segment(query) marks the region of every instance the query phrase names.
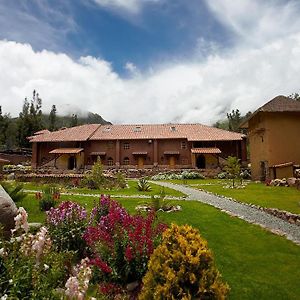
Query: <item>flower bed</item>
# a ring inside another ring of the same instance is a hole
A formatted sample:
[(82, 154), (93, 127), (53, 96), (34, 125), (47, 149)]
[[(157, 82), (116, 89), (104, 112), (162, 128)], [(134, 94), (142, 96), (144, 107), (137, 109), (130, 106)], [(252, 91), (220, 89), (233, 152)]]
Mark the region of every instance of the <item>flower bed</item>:
[[(27, 213), (23, 208), (19, 208), (19, 213), (15, 218), (15, 227), (12, 231), (12, 238), (8, 240), (0, 239), (0, 295), (9, 299), (104, 299), (137, 299), (142, 287), (142, 281), (148, 269), (148, 263), (154, 251), (162, 243), (162, 236), (168, 226), (159, 222), (153, 210), (148, 213), (131, 215), (117, 202), (113, 200), (108, 196), (101, 196), (98, 204), (88, 214), (84, 207), (70, 201), (62, 202), (59, 206), (48, 211), (46, 223), (36, 232), (30, 232), (27, 220)], [(194, 274), (200, 280), (202, 274)]]

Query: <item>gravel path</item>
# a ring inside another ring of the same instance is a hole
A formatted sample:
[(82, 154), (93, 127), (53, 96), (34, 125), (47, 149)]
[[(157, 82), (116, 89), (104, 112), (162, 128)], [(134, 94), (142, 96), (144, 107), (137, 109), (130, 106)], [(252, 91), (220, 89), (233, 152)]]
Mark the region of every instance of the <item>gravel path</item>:
[(258, 209), (241, 203), (238, 203), (229, 199), (217, 196), (185, 186), (166, 182), (160, 182), (154, 181), (155, 184), (174, 189), (183, 193), (187, 194), (186, 200), (194, 200), (202, 202), (213, 206), (225, 212), (230, 215), (235, 216), (248, 222), (259, 225), (264, 228), (276, 234), (285, 236), (288, 239), (299, 245), (300, 245), (300, 227), (297, 225), (289, 223), (283, 220)]

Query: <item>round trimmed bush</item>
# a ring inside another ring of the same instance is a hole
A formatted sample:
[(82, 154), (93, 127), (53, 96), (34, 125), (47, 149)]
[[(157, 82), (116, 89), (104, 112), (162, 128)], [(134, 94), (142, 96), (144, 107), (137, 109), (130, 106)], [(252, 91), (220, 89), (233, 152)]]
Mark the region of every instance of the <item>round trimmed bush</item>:
[(140, 300), (161, 299), (224, 299), (228, 293), (229, 289), (228, 285), (221, 280), (221, 275), (215, 266), (212, 253), (208, 248), (206, 240), (201, 237), (198, 230), (187, 225), (181, 226), (172, 224), (171, 228), (166, 230), (163, 234), (163, 240), (160, 246), (157, 247), (150, 258), (148, 265), (148, 270), (143, 279), (143, 287), (139, 298)]

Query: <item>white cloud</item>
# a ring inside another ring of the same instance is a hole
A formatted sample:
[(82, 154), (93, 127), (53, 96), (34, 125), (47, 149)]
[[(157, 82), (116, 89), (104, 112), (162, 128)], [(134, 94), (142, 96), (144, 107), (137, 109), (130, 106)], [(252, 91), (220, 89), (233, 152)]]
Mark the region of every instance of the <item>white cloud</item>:
[(239, 42), (250, 44), (259, 45), (264, 44), (280, 37), (282, 37), (299, 32), (300, 26), (299, 11), (300, 13), (300, 2), (297, 0), (281, 1), (283, 0), (270, 0), (266, 1), (256, 0), (241, 0), (237, 1), (227, 0), (206, 0), (207, 5), (215, 15), (218, 20), (237, 34), (240, 39)]
[(160, 0), (93, 0), (94, 2), (102, 7), (115, 10), (119, 10), (124, 11), (131, 14), (137, 14), (141, 10), (144, 5), (148, 3), (152, 3), (162, 1)]
[(52, 104), (56, 104), (60, 112), (69, 104), (79, 107), (83, 110), (87, 110), (100, 113), (104, 118), (113, 122), (126, 123), (191, 122), (199, 122), (209, 124), (224, 116), (226, 112), (234, 108), (239, 108), (244, 112), (254, 109), (278, 94), (289, 94), (299, 90), (300, 60), (300, 33), (274, 41), (258, 49), (234, 49), (230, 54), (211, 56), (205, 61), (191, 63), (187, 62), (174, 64), (160, 68), (154, 68), (151, 74), (144, 74), (128, 79), (123, 79), (113, 71), (110, 64), (106, 61), (90, 57), (83, 57), (78, 61), (73, 60), (65, 54), (58, 54), (48, 51), (36, 52), (28, 45), (5, 41), (0, 41), (0, 80), (1, 102), (3, 111), (18, 113), (21, 109), (24, 97), (31, 95), (33, 89), (37, 89), (44, 101), (44, 111), (49, 111)]
[[(51, 104), (56, 104), (59, 112), (70, 111), (72, 107), (99, 113), (109, 121), (121, 123), (195, 122), (210, 124), (225, 116), (229, 110), (238, 108), (244, 113), (257, 107), (279, 94), (287, 95), (299, 91), (300, 63), (300, 21), (298, 17), (300, 10), (298, 2), (273, 0), (266, 2), (255, 0), (232, 1), (226, 0), (207, 0), (207, 4), (215, 16), (236, 34), (235, 47), (222, 53), (216, 44), (207, 42), (199, 37), (198, 42), (199, 51), (195, 51), (195, 55), (188, 60), (171, 62), (167, 65), (153, 65), (150, 72), (141, 74), (133, 63), (129, 61), (124, 67), (133, 75), (128, 79), (121, 78), (107, 61), (88, 56), (75, 61), (66, 54), (59, 54), (49, 51), (36, 52), (27, 44), (4, 41), (0, 41), (0, 77), (1, 105), (4, 112), (11, 112), (15, 115), (21, 110), (24, 97), (31, 95), (33, 89), (37, 89), (44, 101), (44, 111), (50, 111)], [(97, 0), (100, 5), (109, 5), (135, 13), (140, 9), (141, 1), (133, 0), (129, 1), (115, 0), (110, 1)]]

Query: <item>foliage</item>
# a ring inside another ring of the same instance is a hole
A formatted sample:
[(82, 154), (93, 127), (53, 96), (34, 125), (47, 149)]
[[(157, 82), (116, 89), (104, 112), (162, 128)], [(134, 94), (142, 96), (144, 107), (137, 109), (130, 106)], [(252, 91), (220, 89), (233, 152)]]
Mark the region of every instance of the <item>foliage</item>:
[(229, 290), (228, 285), (222, 282), (220, 274), (215, 266), (213, 256), (211, 252), (208, 248), (207, 243), (200, 235), (198, 230), (187, 225), (181, 226), (172, 224), (171, 228), (164, 232), (162, 243), (154, 251), (148, 264), (148, 270), (143, 280), (143, 288), (138, 299), (192, 299), (196, 298), (203, 299), (224, 299)]
[(57, 126), (56, 125), (57, 119), (56, 112), (57, 112), (55, 104), (54, 106), (53, 104), (49, 115), (49, 130), (52, 131), (57, 130)]
[(53, 186), (46, 186), (43, 191), (43, 193), (36, 193), (36, 197), (39, 201), (40, 210), (43, 211), (48, 211), (53, 207), (55, 207), (60, 197), (59, 189), (57, 187)]
[(124, 188), (127, 186), (126, 180), (124, 175), (123, 174), (119, 172), (118, 174), (117, 172), (116, 182), (118, 187), (123, 189)]
[(32, 171), (32, 167), (31, 166), (17, 165), (4, 165), (3, 167), (3, 171), (8, 172), (13, 172), (17, 171), (25, 173), (30, 172)]
[(160, 173), (151, 177), (152, 180), (175, 180), (192, 179), (205, 179), (205, 176), (198, 172), (194, 172), (184, 171), (180, 174), (172, 173)]
[(136, 187), (138, 191), (142, 191), (146, 192), (151, 191), (151, 187), (149, 183), (146, 179), (147, 178), (140, 178), (138, 181), (137, 186), (138, 187)]
[(22, 111), (19, 115), (18, 124), (18, 142), (21, 147), (25, 147), (29, 148), (30, 144), (27, 138), (43, 128), (42, 119), (42, 100), (37, 92), (34, 89), (32, 99), (29, 101), (25, 98)]
[(0, 183), (4, 189), (14, 202), (16, 203), (20, 202), (27, 197), (27, 194), (23, 192), (24, 185), (23, 183), (19, 183), (15, 185), (9, 183), (4, 181), (3, 181)]
[(224, 179), (228, 178), (228, 173), (226, 172), (220, 172), (219, 174), (218, 172), (217, 178), (220, 179)]
[(182, 179), (205, 179), (205, 176), (197, 172), (193, 172), (185, 171), (183, 173), (182, 171), (181, 177), (182, 175)]
[(66, 201), (61, 203), (57, 208), (51, 208), (47, 213), (47, 218), (46, 223), (55, 248), (58, 251), (76, 251), (80, 258), (85, 253), (86, 244), (83, 238), (83, 234), (86, 228), (86, 224), (87, 214), (85, 209), (78, 204), (70, 201)]
[(225, 168), (224, 168), (229, 175), (232, 180), (232, 185), (234, 188), (235, 183), (235, 179), (239, 177), (240, 173), (240, 159), (236, 158), (238, 157), (229, 156), (228, 157), (226, 160), (226, 164)]
[(107, 181), (106, 177), (104, 176), (103, 169), (101, 162), (96, 162), (93, 166), (91, 172), (92, 173), (86, 174), (81, 183), (83, 185), (88, 187), (92, 189), (100, 189), (104, 187), (106, 185)]
[(300, 97), (299, 93), (294, 93), (290, 95), (287, 97), (297, 101), (300, 101)]
[(91, 226), (88, 227), (84, 235), (85, 240), (92, 250), (93, 256), (90, 263), (94, 265), (99, 272), (99, 277), (101, 281), (112, 283), (124, 284), (132, 282), (136, 280), (141, 280), (147, 269), (147, 262), (155, 247), (160, 241), (161, 234), (166, 226), (162, 224), (155, 224), (155, 216), (154, 212), (149, 213), (146, 217), (139, 215), (132, 216), (117, 202), (103, 196), (100, 201), (97, 214), (94, 214), (96, 220), (90, 220)]
[(43, 226), (35, 235), (28, 233), (22, 233), (22, 226), (17, 226), (14, 232), (20, 235), (14, 236), (10, 241), (0, 240), (0, 290), (0, 295), (6, 298), (13, 299), (61, 299), (57, 292), (57, 288), (62, 288), (67, 276), (67, 270), (66, 265), (70, 263), (72, 257), (72, 253), (58, 253), (53, 251), (51, 241), (49, 237), (47, 229)]

